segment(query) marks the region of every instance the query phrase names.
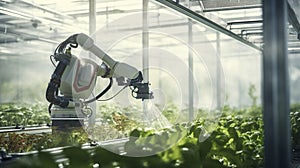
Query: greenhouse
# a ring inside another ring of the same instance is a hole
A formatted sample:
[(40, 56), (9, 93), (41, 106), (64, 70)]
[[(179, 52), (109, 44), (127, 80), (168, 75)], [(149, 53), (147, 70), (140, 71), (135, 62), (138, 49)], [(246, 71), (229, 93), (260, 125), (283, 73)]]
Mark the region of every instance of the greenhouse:
[(300, 0), (294, 0), (100, 0), (0, 0), (0, 167), (33, 168), (194, 168), (300, 168), (300, 55)]

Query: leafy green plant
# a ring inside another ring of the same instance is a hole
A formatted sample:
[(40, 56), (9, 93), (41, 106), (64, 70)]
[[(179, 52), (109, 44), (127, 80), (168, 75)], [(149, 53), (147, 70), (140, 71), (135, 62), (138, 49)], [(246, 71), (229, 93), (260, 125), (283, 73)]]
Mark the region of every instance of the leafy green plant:
[(32, 104), (34, 105), (28, 104), (23, 104), (7, 103), (3, 103), (5, 104), (0, 104), (0, 127), (9, 126), (22, 126), (33, 125), (48, 124), (50, 123), (50, 119), (49, 115), (47, 111), (47, 105), (41, 104)]
[(40, 150), (49, 148), (54, 147), (53, 142), (51, 136), (51, 134), (23, 134), (25, 133), (19, 134), (13, 133), (9, 133), (7, 134), (3, 133), (1, 134), (0, 135), (0, 147), (1, 147), (5, 148), (7, 152), (18, 153), (27, 152), (35, 150)]
[[(130, 152), (138, 152), (145, 157), (138, 157), (138, 158), (119, 155), (102, 148), (98, 147), (91, 152), (87, 152), (80, 148), (63, 149), (63, 155), (67, 158), (69, 163), (64, 163), (66, 167), (77, 164), (83, 167), (91, 167), (95, 164), (99, 164), (102, 167), (143, 167), (148, 168), (157, 167), (198, 168), (204, 168), (219, 167), (223, 168), (236, 167), (261, 167), (263, 163), (262, 153), (263, 151), (262, 120), (257, 118), (245, 118), (231, 114), (222, 116), (216, 130), (210, 133), (209, 137), (203, 141), (198, 138), (203, 134), (203, 121), (198, 120), (191, 123), (185, 123), (177, 124), (171, 128), (166, 128), (160, 131), (154, 130), (147, 130), (138, 128), (131, 131), (129, 140), (125, 145), (125, 152), (130, 155)], [(160, 151), (154, 154), (150, 152), (154, 150)], [(177, 142), (174, 146), (170, 144)]]
[[(216, 126), (214, 130), (207, 132), (205, 127), (207, 123), (212, 122), (213, 118), (201, 118), (189, 123), (179, 123), (170, 128), (164, 128), (160, 130), (138, 128), (138, 125), (127, 125), (131, 122), (127, 115), (121, 109), (113, 107), (108, 107), (113, 111), (107, 111), (106, 118), (107, 123), (110, 127), (108, 128), (121, 132), (125, 130), (132, 129), (129, 133), (129, 141), (125, 144), (123, 153), (132, 154), (139, 154), (144, 157), (132, 157), (119, 155), (100, 147), (85, 149), (78, 147), (69, 147), (62, 150), (62, 156), (66, 159), (59, 163), (56, 161), (57, 155), (41, 153), (20, 159), (16, 164), (20, 167), (44, 167), (43, 163), (48, 163), (54, 167), (58, 167), (58, 163), (66, 167), (71, 167), (75, 165), (79, 167), (93, 167), (95, 164), (105, 168), (129, 168), (133, 167), (146, 168), (160, 167), (167, 168), (234, 168), (250, 168), (263, 166), (263, 131), (262, 108), (258, 106), (252, 106), (248, 108), (240, 109), (230, 108), (229, 106), (225, 106)], [(300, 112), (299, 114), (300, 105), (293, 105), (291, 109), (292, 137), (293, 146), (299, 145), (300, 134)], [(80, 133), (76, 133), (70, 138), (74, 140), (82, 138)], [(31, 166), (29, 161), (35, 161)], [(153, 151), (159, 151), (154, 154)]]
[(83, 129), (76, 129), (71, 132), (72, 133), (62, 134), (64, 133), (59, 134), (57, 133), (53, 135), (48, 133), (38, 134), (29, 134), (23, 133), (19, 134), (15, 133), (1, 133), (0, 136), (0, 147), (4, 148), (7, 152), (12, 153), (22, 153), (32, 151), (37, 151), (41, 150), (55, 147), (68, 146), (79, 146), (86, 143), (90, 142), (90, 141), (86, 133)]
[(294, 148), (299, 148), (300, 144), (300, 105), (298, 104), (294, 104), (296, 105), (292, 105), (290, 109), (291, 113), (290, 112), (291, 126), (292, 142), (293, 149)]

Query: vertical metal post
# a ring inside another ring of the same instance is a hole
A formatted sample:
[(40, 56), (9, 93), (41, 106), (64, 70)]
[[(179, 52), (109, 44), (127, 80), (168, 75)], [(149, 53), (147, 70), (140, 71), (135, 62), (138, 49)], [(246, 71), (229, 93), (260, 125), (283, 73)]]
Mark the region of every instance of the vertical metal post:
[(22, 96), (20, 95), (22, 95), (21, 91), (22, 93), (21, 86), (22, 85), (21, 82), (20, 76), (21, 78), (20, 72), (21, 74), (20, 67), (20, 58), (19, 56), (16, 60), (18, 61), (16, 61), (17, 63), (17, 68), (16, 66), (17, 72), (17, 82), (18, 80), (17, 87), (17, 93), (16, 98), (17, 102), (22, 102), (21, 98)]
[[(148, 6), (149, 0), (143, 0), (143, 16), (142, 20), (143, 18), (142, 24), (143, 22), (142, 39), (143, 56), (142, 60), (143, 74), (144, 82), (149, 82), (149, 50), (148, 52), (149, 44), (149, 36), (148, 19)], [(144, 100), (143, 103), (143, 112), (146, 117), (147, 115), (147, 111), (148, 107), (147, 106), (148, 100)]]
[(264, 124), (264, 152), (265, 168), (291, 168), (291, 143), (289, 109), (289, 87), (288, 68), (287, 45), (287, 0), (263, 0), (263, 21), (264, 39), (263, 62), (263, 102)]
[(89, 34), (91, 35), (95, 32), (96, 28), (96, 4), (95, 0), (89, 0)]
[[(188, 42), (189, 46), (188, 51), (188, 63), (189, 71), (188, 78), (189, 78), (188, 82), (189, 88), (188, 86), (189, 92), (188, 91), (189, 100), (189, 121), (193, 121), (194, 119), (194, 80), (193, 76), (194, 72), (193, 61), (193, 53), (192, 49), (193, 43), (193, 24), (191, 19), (189, 17), (188, 22)], [(190, 4), (190, 0), (186, 0), (186, 3), (189, 9), (191, 7)]]
[[(91, 37), (96, 30), (96, 4), (95, 0), (89, 0), (89, 34)], [(96, 102), (94, 102), (90, 104), (91, 109), (92, 107), (93, 112), (89, 119), (89, 125), (91, 126), (95, 124), (96, 114)], [(89, 56), (92, 58), (93, 57), (91, 53), (90, 54)], [(93, 92), (95, 96), (95, 89)], [(94, 40), (96, 40), (95, 38)]]
[(216, 55), (217, 53), (216, 58), (216, 90), (217, 106), (217, 110), (221, 110), (222, 107), (221, 106), (221, 76), (221, 49), (220, 34), (218, 31), (216, 34)]
[(188, 51), (188, 59), (189, 73), (188, 75), (189, 79), (188, 83), (189, 87), (189, 121), (195, 120), (194, 119), (194, 82), (193, 75), (194, 71), (193, 62), (193, 52), (191, 48), (192, 48), (193, 42), (193, 24), (191, 19), (188, 19), (188, 42), (189, 46)]
[(242, 88), (242, 80), (239, 78), (237, 82), (238, 82), (238, 107), (241, 108), (242, 108), (242, 103), (243, 95), (242, 91), (243, 93)]
[(108, 11), (109, 7), (107, 5), (106, 7), (106, 27), (108, 27), (109, 18), (109, 14)]

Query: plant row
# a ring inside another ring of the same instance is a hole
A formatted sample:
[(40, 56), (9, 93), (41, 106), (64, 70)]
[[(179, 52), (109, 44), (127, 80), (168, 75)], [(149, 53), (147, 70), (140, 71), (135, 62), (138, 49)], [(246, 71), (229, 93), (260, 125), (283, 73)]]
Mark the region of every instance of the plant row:
[[(131, 122), (129, 118), (118, 109), (108, 112), (113, 115), (106, 114), (106, 120), (116, 132), (122, 133), (126, 130), (131, 129), (128, 133), (129, 140), (125, 144), (122, 154), (110, 151), (102, 147), (97, 147), (89, 149), (82, 149), (80, 145), (90, 141), (83, 132), (75, 132), (71, 134), (69, 138), (63, 139), (69, 143), (65, 144), (59, 143), (59, 137), (52, 137), (48, 134), (46, 138), (38, 137), (41, 139), (32, 143), (36, 145), (27, 146), (29, 141), (33, 141), (32, 138), (26, 138), (27, 135), (23, 135), (14, 143), (23, 142), (24, 146), (17, 147), (23, 151), (27, 151), (32, 149), (39, 150), (54, 146), (65, 145), (76, 145), (63, 149), (61, 155), (64, 159), (58, 163), (56, 154), (40, 151), (39, 153), (24, 157), (13, 164), (17, 167), (43, 167), (47, 165), (50, 167), (92, 167), (96, 165), (104, 168), (109, 167), (130, 168), (134, 167), (147, 168), (157, 167), (170, 168), (176, 167), (181, 168), (212, 168), (210, 167), (231, 168), (235, 167), (242, 168), (263, 167), (263, 120), (261, 107), (255, 106), (243, 109), (236, 109), (225, 106), (213, 129), (208, 129), (207, 126), (216, 121), (215, 117), (210, 118), (204, 114), (192, 122), (181, 122), (176, 124), (171, 127), (160, 129), (162, 130), (139, 128), (138, 124)], [(299, 105), (293, 105), (290, 112), (292, 137), (291, 141), (294, 147), (300, 145), (300, 118)], [(172, 113), (172, 109), (168, 108), (168, 113)], [(8, 142), (15, 137), (10, 137)], [(174, 113), (178, 113), (176, 110), (174, 107)]]

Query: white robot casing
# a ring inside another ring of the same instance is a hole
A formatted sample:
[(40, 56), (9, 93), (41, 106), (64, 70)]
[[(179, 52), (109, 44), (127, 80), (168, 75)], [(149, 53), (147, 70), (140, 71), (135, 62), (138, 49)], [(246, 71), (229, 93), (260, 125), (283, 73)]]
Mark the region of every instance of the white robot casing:
[(83, 58), (81, 59), (77, 58), (77, 57), (72, 55), (71, 61), (70, 62), (70, 66), (67, 66), (64, 73), (63, 74), (61, 80), (60, 90), (64, 96), (69, 97), (71, 97), (75, 99), (88, 99), (91, 94), (94, 88), (96, 82), (97, 74), (98, 76), (100, 66), (92, 60)]

